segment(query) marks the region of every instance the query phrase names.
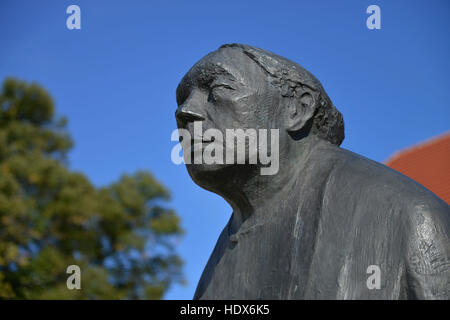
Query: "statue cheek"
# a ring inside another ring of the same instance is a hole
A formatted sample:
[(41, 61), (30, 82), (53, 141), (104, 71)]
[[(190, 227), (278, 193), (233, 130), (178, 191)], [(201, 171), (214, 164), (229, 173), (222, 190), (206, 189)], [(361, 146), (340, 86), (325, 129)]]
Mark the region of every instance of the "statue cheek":
[(236, 110), (252, 112), (256, 112), (256, 111), (259, 107), (257, 106), (261, 103), (259, 103), (259, 96), (255, 93), (241, 93), (243, 94), (238, 94), (232, 97), (230, 101), (234, 106)]

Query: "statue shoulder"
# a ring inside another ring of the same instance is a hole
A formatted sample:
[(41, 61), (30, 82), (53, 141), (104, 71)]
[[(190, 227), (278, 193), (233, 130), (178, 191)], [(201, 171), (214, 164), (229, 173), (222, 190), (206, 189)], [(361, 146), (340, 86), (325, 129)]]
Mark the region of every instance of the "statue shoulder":
[[(373, 237), (388, 233), (395, 233), (398, 244), (395, 254), (403, 264), (408, 291), (408, 297), (420, 299), (450, 299), (450, 206), (430, 191), (413, 180), (402, 174), (384, 165), (344, 149), (326, 147), (326, 151), (321, 153), (329, 163), (333, 163), (333, 167), (327, 181), (327, 186), (324, 193), (325, 203), (334, 214), (342, 214), (343, 219), (350, 217), (349, 224), (357, 225), (361, 228), (368, 228), (366, 233), (374, 235), (366, 241), (375, 241)], [(382, 237), (378, 240), (382, 243), (391, 240)], [(367, 224), (360, 225), (361, 220)], [(390, 246), (385, 243), (385, 247)]]
[(340, 177), (340, 182), (348, 186), (352, 186), (353, 194), (352, 201), (361, 201), (366, 204), (365, 215), (369, 214), (382, 220), (391, 220), (402, 234), (399, 238), (402, 242), (405, 271), (409, 297), (419, 299), (450, 299), (450, 206), (436, 195), (418, 183), (404, 175), (386, 166), (353, 153), (346, 150), (342, 150), (339, 163), (334, 170)]
[(412, 206), (423, 204), (429, 204), (430, 206), (449, 207), (445, 202), (429, 190), (415, 181), (399, 172), (381, 163), (374, 161), (363, 156), (341, 148), (336, 147), (328, 148), (329, 156), (333, 158), (333, 176), (334, 182), (342, 191), (352, 191), (360, 196), (366, 197), (374, 201), (395, 202), (401, 205)]

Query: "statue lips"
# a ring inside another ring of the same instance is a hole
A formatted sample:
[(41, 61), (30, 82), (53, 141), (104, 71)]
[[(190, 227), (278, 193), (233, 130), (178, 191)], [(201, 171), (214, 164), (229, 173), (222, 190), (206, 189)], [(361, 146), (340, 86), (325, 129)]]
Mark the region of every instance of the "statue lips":
[[(194, 137), (194, 138), (190, 140), (190, 143), (188, 147), (188, 150), (183, 151), (187, 153), (185, 154), (191, 154), (195, 156), (200, 156), (203, 160), (203, 154), (204, 150), (208, 145), (216, 143), (223, 144), (222, 140), (217, 138), (213, 137), (209, 139)], [(195, 153), (196, 151), (201, 153), (197, 154)]]
[(212, 143), (223, 143), (222, 140), (222, 139), (216, 137), (212, 137), (209, 139), (201, 137), (196, 136), (195, 135), (193, 139), (191, 139), (191, 152), (193, 152), (194, 146), (201, 144), (203, 149), (205, 147), (209, 144)]

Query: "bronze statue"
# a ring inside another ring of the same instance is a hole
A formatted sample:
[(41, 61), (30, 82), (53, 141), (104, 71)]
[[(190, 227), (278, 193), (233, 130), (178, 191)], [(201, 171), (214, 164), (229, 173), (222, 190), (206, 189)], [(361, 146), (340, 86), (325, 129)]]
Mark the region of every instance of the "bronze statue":
[[(261, 174), (261, 162), (232, 163), (220, 162), (210, 164), (195, 162), (185, 165), (195, 183), (222, 196), (233, 207), (233, 214), (221, 234), (199, 282), (194, 299), (450, 299), (450, 293), (450, 210), (448, 205), (428, 190), (407, 177), (381, 164), (339, 147), (344, 138), (344, 119), (333, 104), (320, 83), (313, 75), (297, 64), (268, 51), (242, 44), (223, 45), (196, 63), (182, 79), (177, 89), (178, 108), (176, 114), (178, 128), (193, 133), (195, 122), (201, 122), (203, 129), (215, 129), (225, 135), (226, 129), (278, 129), (277, 150), (271, 145), (268, 152), (279, 152), (277, 169), (274, 174)], [(183, 146), (185, 156), (191, 156), (191, 147), (212, 145), (222, 148), (224, 140), (194, 137)], [(379, 269), (379, 286), (369, 286), (370, 268)], [(244, 142), (247, 160), (251, 157), (250, 142)]]

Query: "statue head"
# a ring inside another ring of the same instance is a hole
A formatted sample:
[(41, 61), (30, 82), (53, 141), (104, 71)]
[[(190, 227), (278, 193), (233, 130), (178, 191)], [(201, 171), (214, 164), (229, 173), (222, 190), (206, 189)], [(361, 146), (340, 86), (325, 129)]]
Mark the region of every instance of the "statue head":
[[(268, 51), (242, 44), (228, 44), (207, 55), (194, 65), (183, 78), (177, 88), (177, 100), (178, 108), (176, 112), (177, 126), (191, 131), (192, 140), (205, 144), (224, 144), (224, 141), (213, 140), (194, 136), (194, 122), (201, 122), (203, 130), (216, 129), (225, 137), (227, 129), (279, 129), (279, 147), (280, 157), (288, 157), (288, 153), (305, 138), (312, 135), (336, 145), (340, 145), (344, 138), (344, 125), (342, 115), (334, 106), (320, 83), (313, 75), (296, 63)], [(194, 181), (203, 187), (214, 191), (214, 181), (221, 179), (229, 179), (237, 175), (241, 177), (257, 174), (258, 164), (249, 164), (248, 160), (253, 156), (246, 139), (245, 165), (239, 164), (187, 164), (188, 171)]]

